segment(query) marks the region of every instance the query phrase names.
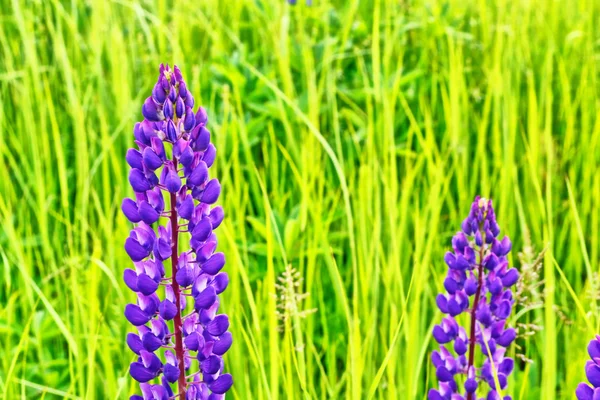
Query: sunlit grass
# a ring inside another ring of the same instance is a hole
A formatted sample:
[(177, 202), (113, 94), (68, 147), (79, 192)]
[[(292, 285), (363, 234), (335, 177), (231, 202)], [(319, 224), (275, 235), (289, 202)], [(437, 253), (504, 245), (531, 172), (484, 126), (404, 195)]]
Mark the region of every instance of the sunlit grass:
[[(533, 364), (518, 364), (506, 392), (516, 399), (571, 399), (577, 383), (584, 379), (585, 345), (600, 328), (597, 306), (588, 295), (592, 274), (600, 272), (600, 102), (597, 65), (600, 60), (599, 3), (594, 1), (511, 1), (449, 0), (444, 2), (383, 0), (313, 1), (313, 7), (278, 0), (194, 1), (0, 1), (0, 160), (4, 170), (0, 190), (0, 398), (39, 398), (122, 399), (136, 389), (126, 372), (133, 357), (123, 342), (129, 326), (121, 311), (134, 298), (121, 281), (122, 270), (130, 264), (122, 245), (130, 227), (118, 209), (122, 198), (129, 193), (124, 153), (132, 143), (132, 129), (162, 61), (179, 64), (196, 99), (209, 110), (209, 123), (218, 152), (214, 174), (220, 178), (226, 219), (219, 231), (220, 248), (226, 255), (231, 284), (221, 302), (231, 318), (235, 344), (226, 356), (226, 367), (235, 377), (232, 399), (422, 399), (436, 380), (429, 361), (432, 324), (440, 320), (433, 298), (442, 287), (443, 255), (476, 193), (493, 198), (501, 228), (514, 240), (514, 263), (528, 233), (536, 250), (546, 249), (541, 275), (546, 291), (543, 304), (519, 318), (544, 327), (537, 335), (519, 343)], [(289, 263), (303, 275), (304, 309), (318, 309), (281, 330), (277, 317), (276, 280)]]

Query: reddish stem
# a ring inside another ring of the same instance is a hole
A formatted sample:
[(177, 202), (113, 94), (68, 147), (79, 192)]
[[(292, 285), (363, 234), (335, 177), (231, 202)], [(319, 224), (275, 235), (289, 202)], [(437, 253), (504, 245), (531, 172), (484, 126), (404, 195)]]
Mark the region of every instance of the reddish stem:
[[(475, 335), (476, 321), (476, 312), (477, 308), (480, 298), (481, 294), (481, 290), (483, 282), (483, 242), (481, 247), (480, 245), (479, 255), (478, 274), (478, 281), (477, 292), (476, 290), (473, 306), (471, 310), (471, 320), (469, 340), (469, 355), (467, 371), (469, 371), (471, 366), (473, 366), (474, 360), (475, 347), (476, 339)], [(468, 393), (466, 400), (473, 400), (474, 393)]]
[[(181, 303), (180, 288), (175, 278), (178, 270), (178, 238), (179, 234), (178, 217), (176, 206), (176, 193), (170, 193), (171, 211), (170, 219), (172, 231), (172, 254), (171, 258), (172, 266), (172, 287), (174, 295), (177, 312), (174, 318), (175, 351), (179, 366), (180, 371), (178, 381), (179, 395), (185, 394), (186, 386), (184, 355), (182, 332)], [(173, 159), (174, 167), (177, 170), (177, 160)]]

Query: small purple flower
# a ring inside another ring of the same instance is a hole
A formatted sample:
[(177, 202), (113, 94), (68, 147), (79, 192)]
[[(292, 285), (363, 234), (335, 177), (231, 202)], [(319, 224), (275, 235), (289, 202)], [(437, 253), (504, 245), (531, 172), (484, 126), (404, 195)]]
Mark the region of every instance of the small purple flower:
[(591, 386), (588, 384), (583, 382), (579, 384), (576, 390), (576, 398), (579, 400), (595, 400), (600, 399), (600, 335), (596, 335), (596, 338), (589, 342), (587, 349), (591, 360), (586, 363), (585, 370), (586, 376)]
[[(221, 271), (225, 264), (225, 254), (216, 251), (217, 239), (214, 231), (223, 220), (223, 208), (214, 205), (222, 190), (219, 181), (209, 177), (209, 169), (216, 157), (216, 149), (210, 141), (210, 133), (206, 127), (207, 115), (201, 106), (193, 113), (194, 100), (177, 66), (172, 69), (161, 65), (158, 80), (142, 107), (143, 122), (135, 124), (134, 135), (137, 148), (127, 150), (126, 160), (130, 168), (129, 181), (135, 193), (134, 198), (123, 199), (122, 210), (127, 219), (136, 225), (125, 242), (125, 250), (133, 262), (134, 269), (124, 269), (125, 284), (137, 295), (137, 302), (125, 306), (125, 317), (137, 330), (127, 335), (127, 345), (139, 358), (129, 366), (130, 375), (140, 383), (141, 395), (133, 395), (131, 399), (143, 400), (175, 398), (170, 384), (177, 383), (180, 399), (193, 400), (222, 399), (233, 383), (231, 375), (224, 372), (223, 356), (233, 343), (229, 330), (229, 316), (218, 313), (219, 303), (218, 295), (225, 290), (229, 281), (227, 274)], [(191, 233), (188, 250), (179, 253), (179, 235), (181, 231)], [(171, 262), (171, 273), (167, 276), (164, 263)], [(198, 372), (191, 372), (192, 364), (196, 364)], [(165, 211), (165, 198), (170, 200)]]
[[(449, 269), (443, 284), (446, 291), (437, 296), (436, 305), (446, 315), (440, 324), (433, 327), (433, 336), (441, 348), (431, 354), (440, 388), (429, 390), (428, 400), (462, 399), (471, 400), (477, 399), (477, 392), (486, 393), (488, 399), (500, 399), (496, 385), (502, 389), (506, 387), (507, 379), (514, 367), (514, 361), (505, 355), (507, 347), (515, 340), (516, 330), (506, 326), (506, 320), (511, 312), (514, 301), (510, 287), (516, 283), (519, 277), (518, 270), (508, 267), (507, 255), (512, 248), (509, 238), (497, 239), (500, 232), (491, 201), (478, 197), (473, 202), (469, 216), (462, 222), (462, 230), (452, 238), (453, 252), (447, 252), (444, 259)], [(470, 325), (467, 330), (458, 324), (455, 317), (463, 313), (470, 314)], [(480, 367), (474, 365), (476, 344), (486, 359)], [(465, 377), (457, 382), (459, 374)], [(504, 400), (509, 400), (511, 396), (504, 396)]]

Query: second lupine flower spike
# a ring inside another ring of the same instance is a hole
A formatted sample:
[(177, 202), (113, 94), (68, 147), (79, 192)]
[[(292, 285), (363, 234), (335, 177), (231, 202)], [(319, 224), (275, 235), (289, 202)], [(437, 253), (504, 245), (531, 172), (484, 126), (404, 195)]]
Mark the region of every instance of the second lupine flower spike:
[(587, 378), (591, 385), (591, 386), (583, 382), (579, 384), (576, 390), (576, 398), (579, 400), (600, 400), (600, 335), (597, 335), (595, 339), (589, 342), (587, 350), (591, 360), (587, 361), (585, 368), (585, 373)]
[[(226, 289), (229, 279), (227, 274), (221, 271), (225, 263), (224, 253), (216, 252), (217, 238), (214, 231), (222, 222), (224, 214), (220, 206), (213, 207), (221, 192), (218, 179), (209, 179), (209, 169), (215, 160), (216, 150), (210, 139), (210, 133), (206, 127), (207, 115), (201, 106), (193, 113), (194, 101), (177, 66), (172, 69), (161, 65), (158, 80), (142, 107), (143, 121), (135, 125), (134, 135), (137, 148), (127, 150), (126, 160), (130, 167), (129, 181), (135, 193), (134, 199), (125, 198), (121, 210), (135, 226), (125, 241), (125, 250), (133, 261), (134, 269), (126, 269), (123, 274), (126, 285), (137, 294), (137, 302), (125, 306), (125, 316), (138, 331), (127, 335), (127, 344), (138, 357), (130, 366), (130, 375), (140, 383), (141, 395), (131, 396), (135, 400), (169, 399), (175, 397), (171, 385), (176, 383), (179, 398), (189, 400), (220, 400), (233, 384), (232, 376), (224, 372), (223, 356), (232, 344), (228, 315), (218, 314), (219, 302), (218, 295)], [(190, 239), (186, 250), (179, 253), (179, 237), (181, 232), (188, 232)], [(170, 274), (166, 272), (166, 263), (171, 263)]]
[[(440, 345), (440, 349), (433, 352), (432, 358), (440, 388), (429, 390), (428, 400), (464, 399), (471, 400), (478, 398), (477, 393), (486, 393), (488, 400), (500, 400), (497, 384), (503, 389), (507, 386), (507, 378), (514, 368), (514, 361), (505, 355), (506, 349), (516, 338), (516, 329), (505, 326), (514, 302), (510, 287), (517, 282), (519, 275), (516, 269), (508, 267), (507, 255), (511, 249), (511, 243), (508, 237), (498, 240), (499, 230), (491, 200), (476, 197), (469, 215), (462, 224), (462, 230), (452, 238), (453, 251), (446, 253), (445, 258), (448, 270), (444, 283), (445, 292), (437, 296), (436, 302), (439, 309), (446, 315), (433, 330), (433, 337)], [(475, 365), (475, 354), (477, 346), (486, 359), (481, 366)], [(463, 313), (468, 313), (466, 329), (458, 324), (456, 318)], [(504, 400), (510, 399), (510, 396), (504, 396)]]

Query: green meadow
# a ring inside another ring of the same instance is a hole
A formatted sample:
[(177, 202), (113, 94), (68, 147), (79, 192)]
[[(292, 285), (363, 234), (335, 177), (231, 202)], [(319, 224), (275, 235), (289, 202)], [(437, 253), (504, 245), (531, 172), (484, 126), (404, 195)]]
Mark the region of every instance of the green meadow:
[(122, 198), (132, 195), (124, 152), (133, 145), (133, 124), (142, 119), (141, 106), (156, 81), (160, 62), (179, 65), (197, 102), (206, 108), (218, 159), (210, 173), (221, 181), (225, 220), (217, 232), (220, 250), (226, 254), (230, 286), (221, 296), (222, 310), (230, 315), (234, 344), (224, 361), (235, 382), (228, 399), (421, 399), (438, 383), (429, 356), (436, 346), (430, 331), (443, 317), (434, 305), (447, 269), (443, 257), (477, 193), (493, 200), (500, 228), (514, 241), (509, 263), (523, 272), (521, 300), (508, 321), (521, 332), (508, 354), (517, 360), (506, 393), (518, 399), (573, 399), (576, 385), (585, 379), (586, 345), (600, 330), (600, 2), (592, 0), (314, 0), (310, 7), (301, 0), (293, 7), (283, 0), (187, 1), (147, 0), (0, 0), (0, 389), (0, 399), (125, 399), (139, 389), (127, 373), (134, 356), (124, 342), (132, 328), (123, 316), (123, 308), (136, 297), (122, 282), (123, 270), (132, 265), (122, 246), (132, 227), (119, 210)]

